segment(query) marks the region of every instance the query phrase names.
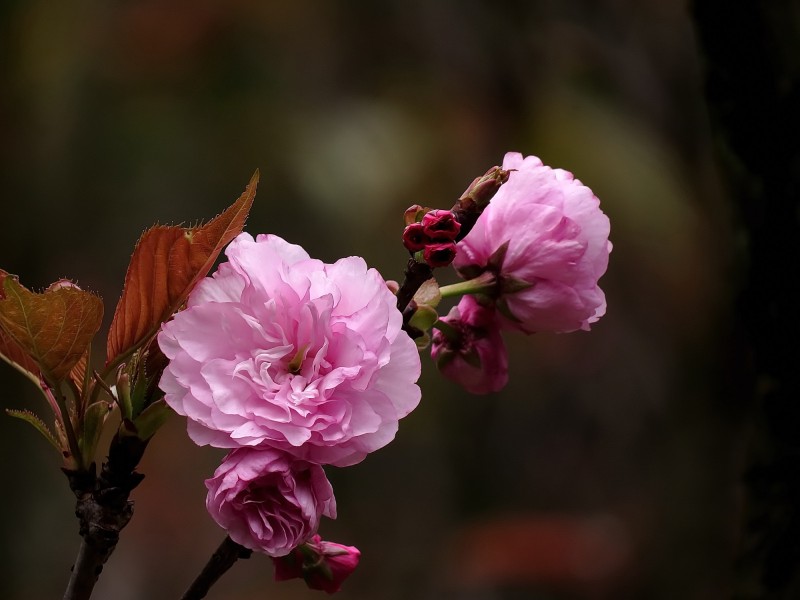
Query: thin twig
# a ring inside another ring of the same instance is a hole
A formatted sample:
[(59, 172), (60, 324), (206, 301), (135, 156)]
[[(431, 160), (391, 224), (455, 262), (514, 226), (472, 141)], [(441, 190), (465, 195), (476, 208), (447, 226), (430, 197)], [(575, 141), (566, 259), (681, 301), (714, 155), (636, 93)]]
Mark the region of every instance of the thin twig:
[(205, 597), (210, 589), (222, 575), (228, 571), (238, 559), (248, 559), (253, 551), (243, 547), (226, 536), (203, 569), (184, 594), (180, 600), (199, 600)]

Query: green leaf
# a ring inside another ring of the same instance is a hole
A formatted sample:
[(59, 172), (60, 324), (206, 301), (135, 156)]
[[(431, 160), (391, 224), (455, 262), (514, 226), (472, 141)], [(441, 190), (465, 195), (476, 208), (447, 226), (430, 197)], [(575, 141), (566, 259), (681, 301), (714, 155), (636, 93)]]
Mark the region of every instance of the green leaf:
[(172, 414), (172, 410), (162, 398), (149, 405), (133, 422), (135, 426), (137, 434), (140, 439), (145, 441), (154, 435), (157, 431), (166, 421), (168, 417)]
[(45, 439), (61, 454), (64, 450), (46, 425), (38, 416), (27, 410), (6, 409), (5, 411), (9, 416), (23, 420), (31, 425), (44, 436)]
[(97, 444), (99, 440), (105, 421), (111, 411), (112, 405), (104, 400), (90, 405), (85, 412), (78, 441), (82, 456), (84, 461), (90, 465), (93, 460)]

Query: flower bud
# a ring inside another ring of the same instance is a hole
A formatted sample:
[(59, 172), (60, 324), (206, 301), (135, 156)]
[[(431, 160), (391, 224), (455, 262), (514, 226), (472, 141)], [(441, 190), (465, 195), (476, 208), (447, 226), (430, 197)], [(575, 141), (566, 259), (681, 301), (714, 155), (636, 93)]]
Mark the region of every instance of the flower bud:
[(412, 223), (406, 227), (403, 233), (403, 245), (412, 253), (422, 250), (426, 247), (428, 240), (427, 236), (425, 235), (423, 226), (419, 223)]
[(475, 179), (460, 197), (460, 202), (468, 201), (481, 210), (487, 206), (492, 198), (504, 183), (508, 181), (510, 172), (498, 166), (494, 166), (487, 171), (484, 175)]
[(275, 566), (275, 580), (278, 581), (302, 577), (310, 589), (322, 590), (332, 594), (339, 591), (343, 582), (356, 568), (360, 559), (360, 551), (354, 547), (331, 542), (323, 541), (319, 535), (314, 535), (310, 541), (297, 547), (292, 552), (285, 556), (272, 559)]
[(454, 214), (449, 210), (433, 210), (425, 214), (421, 222), (425, 233), (432, 241), (437, 242), (454, 241), (461, 228), (460, 223), (456, 220)]
[(456, 219), (461, 225), (461, 229), (455, 241), (460, 241), (469, 233), (484, 210), (489, 205), (491, 200), (500, 188), (509, 179), (509, 171), (496, 166), (487, 171), (482, 177), (476, 178), (460, 197), (453, 210)]
[(456, 256), (456, 244), (452, 242), (429, 244), (424, 247), (423, 254), (424, 261), (432, 268), (443, 267), (450, 265)]

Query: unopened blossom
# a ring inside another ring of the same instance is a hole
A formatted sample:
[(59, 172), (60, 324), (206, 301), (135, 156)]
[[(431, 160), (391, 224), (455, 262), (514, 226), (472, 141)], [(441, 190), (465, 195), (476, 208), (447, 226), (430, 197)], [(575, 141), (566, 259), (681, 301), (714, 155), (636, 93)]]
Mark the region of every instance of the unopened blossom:
[(469, 234), (459, 243), (454, 265), (462, 276), (469, 279), (480, 277), (493, 283), (493, 288), (484, 290), (482, 301), (493, 303), (503, 316), (502, 323), (506, 327), (529, 333), (540, 331), (568, 332), (580, 329), (586, 330), (604, 314), (606, 309), (605, 296), (597, 281), (606, 271), (611, 244), (609, 240), (609, 220), (600, 208), (597, 197), (569, 172), (544, 166), (538, 157), (507, 153), (502, 168), (510, 172), (508, 180), (498, 191)]
[(225, 251), (229, 262), (221, 264), (215, 275), (200, 282), (189, 297), (188, 307), (163, 326), (157, 341), (170, 362), (160, 382), (167, 404), (188, 419), (188, 434), (197, 443), (231, 448), (242, 447), (276, 448), (312, 462), (342, 466), (354, 464), (395, 438), (399, 420), (416, 407), (421, 396), (416, 382), (421, 371), (416, 345), (402, 329), (402, 317), (395, 305), (396, 299), (381, 276), (358, 257), (344, 258), (331, 265), (310, 258), (302, 248), (273, 235), (260, 235), (255, 239), (245, 233), (238, 236)]
[(295, 578), (303, 578), (309, 588), (334, 593), (339, 591), (343, 582), (356, 568), (360, 559), (360, 551), (355, 547), (322, 540), (319, 535), (315, 535), (312, 539), (285, 556), (272, 559), (275, 566), (275, 580), (280, 581)]
[(506, 348), (500, 333), (500, 329), (495, 309), (482, 306), (470, 295), (462, 297), (458, 305), (452, 309), (446, 317), (440, 318), (439, 327), (433, 330), (431, 350), (432, 357), (440, 371), (449, 379), (457, 383), (470, 392), (476, 394), (484, 394), (498, 391), (506, 385), (508, 378), (508, 365)]
[(425, 246), (423, 253), (423, 257), (426, 263), (432, 268), (444, 267), (450, 265), (453, 261), (456, 255), (457, 247), (454, 242), (443, 242), (441, 243), (431, 243)]
[(412, 253), (423, 250), (429, 241), (424, 231), (424, 229), (421, 223), (413, 223), (406, 226), (403, 233), (403, 242), (405, 247)]
[(285, 555), (316, 534), (322, 516), (336, 518), (336, 506), (332, 488), (321, 466), (296, 459), (290, 455), (277, 450), (241, 448), (229, 453), (212, 477), (205, 482), (208, 489), (206, 505), (211, 516), (228, 534), (231, 539), (244, 547), (276, 557)]
[(437, 209), (430, 211), (423, 216), (421, 223), (425, 234), (432, 240), (436, 242), (451, 241), (455, 240), (461, 228), (460, 223), (456, 220), (452, 211), (448, 210)]

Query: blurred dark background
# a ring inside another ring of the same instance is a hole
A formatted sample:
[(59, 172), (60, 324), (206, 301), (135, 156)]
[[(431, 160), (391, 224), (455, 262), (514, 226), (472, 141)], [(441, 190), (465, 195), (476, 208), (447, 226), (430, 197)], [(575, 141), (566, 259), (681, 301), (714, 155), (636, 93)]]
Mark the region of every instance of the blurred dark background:
[[(740, 515), (739, 485), (747, 439), (738, 408), (717, 392), (727, 376), (733, 300), (741, 282), (743, 238), (717, 172), (702, 87), (702, 62), (687, 7), (671, 0), (546, 0), (494, 3), (484, 0), (312, 2), (175, 0), (113, 1), (7, 0), (0, 4), (0, 186), (2, 213), (0, 266), (37, 290), (64, 276), (104, 296), (107, 328), (135, 240), (151, 224), (206, 221), (236, 199), (256, 167), (262, 170), (261, 186), (246, 229), (279, 234), (326, 261), (361, 254), (388, 279), (400, 279), (407, 255), (399, 241), (403, 210), (412, 203), (448, 208), (470, 181), (515, 149), (571, 171), (596, 192), (612, 222), (613, 254), (603, 285), (609, 312), (588, 334), (509, 336), (510, 386), (500, 394), (473, 398), (441, 378), (423, 355), (423, 403), (402, 424), (397, 440), (356, 467), (329, 471), (339, 503), (339, 520), (322, 524), (322, 537), (360, 547), (363, 562), (340, 596), (355, 599), (450, 598), (456, 600), (711, 599), (728, 597)], [(222, 453), (189, 443), (181, 419), (175, 416), (153, 441), (141, 467), (147, 478), (135, 492), (136, 514), (102, 575), (95, 598), (121, 600), (178, 598), (224, 535), (205, 513), (203, 480), (212, 473)], [(29, 426), (0, 414), (0, 599), (61, 598), (79, 541), (72, 497), (55, 454)], [(256, 556), (233, 567), (209, 598), (319, 598), (300, 582), (273, 584), (270, 560)], [(0, 363), (0, 407), (28, 408), (46, 415), (46, 405), (31, 384)]]

